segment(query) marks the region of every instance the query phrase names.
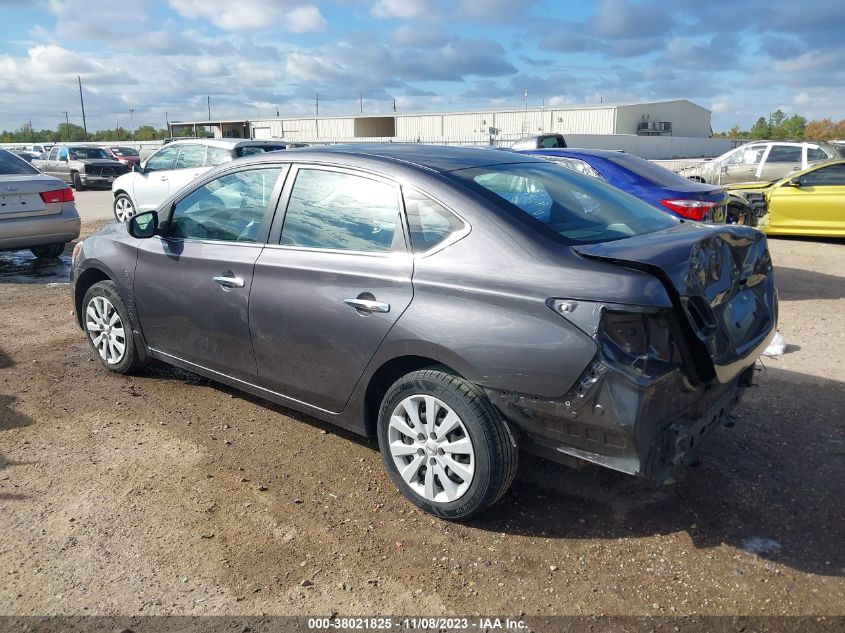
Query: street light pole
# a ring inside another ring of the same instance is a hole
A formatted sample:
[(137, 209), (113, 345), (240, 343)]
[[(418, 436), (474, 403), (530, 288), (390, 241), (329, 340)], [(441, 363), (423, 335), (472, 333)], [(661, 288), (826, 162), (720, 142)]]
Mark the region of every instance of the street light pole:
[(70, 142), (70, 138), (69, 121), (68, 111), (64, 111), (64, 113), (66, 120), (66, 128), (67, 142)]
[(131, 140), (134, 140), (134, 108), (129, 108), (130, 118), (130, 132)]

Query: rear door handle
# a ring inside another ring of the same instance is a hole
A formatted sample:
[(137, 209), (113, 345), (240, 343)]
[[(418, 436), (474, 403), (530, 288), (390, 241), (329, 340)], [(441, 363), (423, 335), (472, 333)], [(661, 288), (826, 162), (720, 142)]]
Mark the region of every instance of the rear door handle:
[(244, 287), (244, 281), (242, 278), (231, 276), (215, 276), (212, 280), (224, 287), (233, 288), (240, 288)]
[(345, 299), (344, 303), (349, 306), (361, 311), (387, 313), (390, 309), (390, 304), (374, 301), (375, 300), (360, 299), (354, 298), (356, 299)]
[(168, 180), (168, 177), (166, 176), (162, 176), (161, 175), (160, 180), (164, 181)]

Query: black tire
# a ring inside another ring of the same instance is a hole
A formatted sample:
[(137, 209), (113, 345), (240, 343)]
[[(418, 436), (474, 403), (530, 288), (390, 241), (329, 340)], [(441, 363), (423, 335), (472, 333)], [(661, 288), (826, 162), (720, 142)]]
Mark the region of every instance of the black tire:
[[(423, 510), (436, 516), (451, 520), (466, 519), (486, 509), (504, 495), (514, 480), (518, 463), (518, 449), (516, 441), (503, 419), (479, 387), (455, 375), (434, 368), (409, 373), (394, 383), (383, 398), (379, 413), (377, 434), (384, 465), (393, 482), (406, 497)], [(388, 434), (390, 417), (401, 402), (412, 395), (431, 395), (440, 400), (454, 411), (463, 423), (474, 450), (475, 469), (469, 486), (465, 493), (452, 502), (440, 502), (427, 499), (413, 490), (401, 476), (390, 452)]]
[[(92, 350), (103, 365), (110, 371), (122, 374), (131, 373), (141, 368), (145, 363), (136, 346), (131, 321), (124, 302), (118, 293), (115, 284), (109, 280), (104, 280), (93, 284), (86, 293), (81, 305), (83, 327)], [(123, 338), (124, 350), (122, 357), (118, 362), (109, 362), (94, 343), (94, 338), (98, 332), (89, 329), (91, 322), (88, 311), (89, 307), (93, 308), (92, 303), (98, 297), (104, 298), (116, 311), (124, 334)]]
[(65, 243), (54, 243), (52, 244), (31, 247), (30, 250), (36, 258), (55, 258), (60, 256), (63, 252), (65, 247)]
[[(113, 213), (117, 221), (121, 222), (125, 222), (136, 214), (136, 210), (130, 196), (125, 193), (120, 193), (115, 198), (113, 204)], [(118, 207), (124, 205), (129, 205), (123, 208), (129, 213), (128, 217), (121, 218), (118, 211)]]
[(74, 189), (77, 191), (84, 191), (86, 187), (84, 185), (78, 172), (71, 172), (71, 177)]

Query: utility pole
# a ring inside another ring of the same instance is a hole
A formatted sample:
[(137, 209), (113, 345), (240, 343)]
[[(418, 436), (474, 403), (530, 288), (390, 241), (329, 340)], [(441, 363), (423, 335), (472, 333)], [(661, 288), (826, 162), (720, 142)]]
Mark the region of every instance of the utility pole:
[(210, 101), (210, 95), (207, 95), (207, 102), (208, 114), (208, 118), (209, 122), (211, 120)]
[(393, 98), (393, 108), (394, 114), (396, 111), (396, 100), (397, 99)]
[(29, 120), (30, 140), (31, 143), (34, 143), (35, 138), (34, 137), (34, 132), (31, 120), (31, 117)]
[(64, 113), (66, 120), (66, 128), (67, 142), (71, 141), (70, 140), (69, 119), (68, 111), (64, 111)]
[(79, 91), (80, 97), (80, 101), (82, 113), (84, 134), (84, 140), (86, 141), (88, 140), (87, 125), (85, 112), (84, 107), (83, 91), (82, 90), (81, 77), (79, 74), (78, 77)]
[(360, 112), (362, 115), (363, 113), (363, 98), (362, 94), (359, 94)]
[(316, 116), (319, 116), (319, 93), (315, 93), (316, 99), (315, 98), (315, 103), (316, 113), (315, 111)]
[(280, 114), (278, 105), (275, 106), (276, 117), (279, 118)]
[(524, 96), (525, 110), (529, 109), (528, 108), (528, 91), (526, 88), (524, 92)]
[(134, 141), (134, 108), (129, 108), (130, 118), (130, 136), (133, 141)]

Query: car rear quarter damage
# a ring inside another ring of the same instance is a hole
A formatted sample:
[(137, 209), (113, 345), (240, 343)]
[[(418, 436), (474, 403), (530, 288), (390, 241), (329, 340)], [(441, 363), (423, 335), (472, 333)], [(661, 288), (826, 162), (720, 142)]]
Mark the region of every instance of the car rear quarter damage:
[[(765, 235), (747, 227), (714, 228), (706, 232), (681, 229), (630, 240), (574, 248), (584, 256), (652, 273), (663, 282), (672, 300), (672, 308), (624, 305), (563, 299), (551, 301), (549, 307), (595, 340), (598, 351), (590, 364), (562, 397), (550, 398), (504, 390), (487, 389), (489, 397), (521, 433), (521, 444), (528, 450), (559, 461), (585, 460), (660, 483), (674, 467), (690, 457), (710, 429), (730, 421), (730, 414), (752, 381), (755, 362), (775, 332), (777, 309), (773, 275)], [(660, 241), (660, 254), (653, 250)]]

